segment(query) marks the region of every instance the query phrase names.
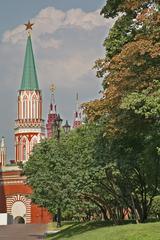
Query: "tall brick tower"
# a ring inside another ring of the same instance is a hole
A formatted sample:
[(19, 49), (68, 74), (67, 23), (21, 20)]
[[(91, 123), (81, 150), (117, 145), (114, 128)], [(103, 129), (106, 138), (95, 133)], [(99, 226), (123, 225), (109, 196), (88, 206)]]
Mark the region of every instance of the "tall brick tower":
[(78, 92), (76, 95), (76, 108), (74, 114), (73, 128), (77, 128), (77, 127), (81, 126), (82, 123), (81, 118), (81, 113), (79, 105), (79, 101)]
[[(41, 92), (39, 88), (36, 70), (33, 51), (32, 46), (31, 35), (28, 31), (28, 36), (24, 64), (23, 73), (20, 90), (18, 92), (18, 111), (15, 130), (15, 155), (16, 162), (23, 162), (27, 161), (34, 145), (40, 141), (45, 135), (44, 120), (42, 120), (42, 97)], [(30, 29), (32, 28), (27, 28)]]
[(56, 108), (55, 99), (54, 93), (55, 91), (55, 87), (53, 83), (50, 88), (51, 94), (51, 99), (49, 111), (48, 116), (46, 127), (47, 131), (47, 138), (51, 138), (53, 135), (53, 124), (57, 118)]
[[(16, 121), (15, 138), (16, 162), (22, 161), (23, 162), (27, 161), (34, 145), (37, 143), (45, 136), (44, 125), (42, 118), (42, 99), (41, 92), (39, 89), (35, 65), (30, 32), (29, 31), (28, 36), (26, 50), (22, 80), (20, 89), (18, 92), (18, 116)], [(11, 164), (9, 165), (3, 166), (0, 169), (0, 213), (6, 213), (12, 215), (14, 223), (47, 223), (52, 220), (52, 215), (46, 209), (34, 204), (28, 196), (33, 192), (30, 186), (26, 184), (26, 176), (22, 175), (22, 170), (16, 165)], [(29, 21), (26, 25), (26, 30), (31, 30), (33, 24)], [(3, 137), (0, 147), (3, 153), (4, 153), (4, 138)], [(4, 155), (2, 153), (2, 165), (4, 161)]]

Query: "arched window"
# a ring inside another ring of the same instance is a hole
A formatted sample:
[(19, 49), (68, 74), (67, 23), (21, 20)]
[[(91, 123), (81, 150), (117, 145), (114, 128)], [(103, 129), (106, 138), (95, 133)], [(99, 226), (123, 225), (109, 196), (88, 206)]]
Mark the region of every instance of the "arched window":
[(32, 118), (36, 118), (36, 95), (33, 95), (32, 100)]
[(31, 139), (30, 152), (32, 152), (34, 145), (38, 144), (37, 143), (37, 137), (35, 136)]
[(26, 161), (26, 145), (23, 145), (23, 160)]
[(39, 100), (37, 96), (36, 103), (36, 119), (38, 119), (39, 111)]
[(28, 111), (28, 107), (27, 109), (28, 105), (27, 97), (26, 94), (23, 98), (23, 118), (26, 119), (27, 117)]
[(21, 139), (21, 159), (19, 160), (26, 161), (28, 160), (28, 140), (26, 136), (22, 136), (24, 137)]

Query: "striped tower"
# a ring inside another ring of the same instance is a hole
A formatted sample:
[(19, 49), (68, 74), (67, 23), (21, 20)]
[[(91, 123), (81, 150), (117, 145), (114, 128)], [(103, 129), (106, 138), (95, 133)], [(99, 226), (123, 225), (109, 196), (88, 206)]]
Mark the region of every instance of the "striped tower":
[(7, 150), (5, 142), (5, 138), (3, 136), (0, 143), (0, 166), (5, 166), (7, 157)]
[(23, 73), (20, 90), (18, 92), (18, 114), (16, 122), (15, 133), (15, 155), (16, 162), (23, 162), (27, 161), (34, 145), (40, 142), (41, 139), (45, 137), (44, 119), (42, 121), (42, 97), (41, 92), (39, 88), (36, 70), (33, 51), (32, 46), (31, 35), (29, 32), (28, 36), (24, 64)]
[[(44, 125), (44, 121), (42, 119), (42, 99), (41, 92), (39, 89), (35, 65), (30, 32), (29, 33), (27, 43), (26, 50), (22, 80), (20, 89), (18, 92), (18, 116), (16, 121), (15, 136), (15, 142), (16, 162), (22, 161), (23, 162), (27, 161), (33, 147), (36, 143), (40, 142), (41, 138), (45, 137)], [(9, 166), (5, 166), (0, 169), (0, 213), (7, 213), (13, 216), (14, 223), (46, 223), (50, 222), (53, 217), (48, 211), (48, 210), (37, 205), (32, 202), (29, 196), (33, 192), (30, 186), (26, 184), (26, 176), (22, 175), (22, 170), (16, 165), (9, 164)], [(33, 23), (28, 22), (29, 23), (25, 24), (27, 30), (32, 30)], [(4, 138), (0, 145), (1, 149), (5, 146)]]
[(78, 92), (76, 95), (76, 107), (74, 115), (73, 128), (77, 128), (77, 127), (81, 126), (82, 123), (81, 118), (81, 113), (79, 105), (79, 103)]

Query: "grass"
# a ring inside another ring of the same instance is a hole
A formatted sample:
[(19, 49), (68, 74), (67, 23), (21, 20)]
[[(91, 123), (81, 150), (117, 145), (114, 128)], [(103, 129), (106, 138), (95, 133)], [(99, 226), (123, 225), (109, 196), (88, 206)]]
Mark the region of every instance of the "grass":
[(49, 223), (48, 226), (48, 231), (52, 231), (61, 230), (61, 231), (72, 226), (73, 224), (73, 222), (67, 222), (65, 223), (64, 221), (61, 228), (57, 228), (56, 224), (57, 226), (56, 222), (51, 222), (53, 223)]
[(160, 222), (156, 223), (136, 224), (123, 225), (119, 226), (105, 226), (104, 222), (91, 222), (87, 223), (75, 223), (67, 225), (64, 225), (62, 230), (60, 232), (47, 237), (48, 240), (160, 240)]

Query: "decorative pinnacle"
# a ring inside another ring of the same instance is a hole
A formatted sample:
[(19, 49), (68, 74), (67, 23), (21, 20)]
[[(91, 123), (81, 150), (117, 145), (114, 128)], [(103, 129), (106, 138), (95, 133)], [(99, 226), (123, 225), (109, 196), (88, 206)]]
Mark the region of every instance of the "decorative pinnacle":
[(50, 89), (51, 93), (54, 94), (56, 88), (54, 84), (51, 84)]
[(26, 32), (28, 29), (28, 33), (30, 36), (30, 30), (32, 30), (32, 28), (34, 24), (35, 23), (31, 23), (29, 19), (28, 23), (24, 24), (26, 26), (26, 30), (25, 28)]
[(79, 100), (78, 91), (76, 94), (76, 101), (78, 101)]

